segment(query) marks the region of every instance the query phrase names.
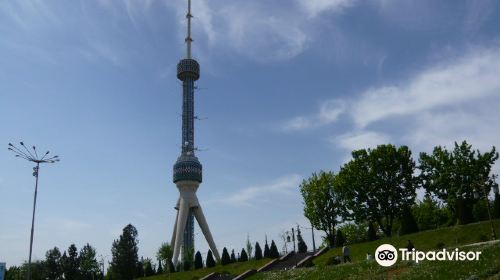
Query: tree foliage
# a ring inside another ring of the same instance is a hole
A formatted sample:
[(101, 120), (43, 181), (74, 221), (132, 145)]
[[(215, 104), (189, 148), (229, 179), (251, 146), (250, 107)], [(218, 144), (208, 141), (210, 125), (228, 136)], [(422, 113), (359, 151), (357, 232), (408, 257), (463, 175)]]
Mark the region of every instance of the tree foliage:
[(249, 260), (248, 255), (244, 248), (243, 247), (241, 252), (239, 261), (242, 262), (248, 261)]
[(432, 154), (422, 153), (420, 155), (419, 161), (421, 173), (419, 177), (420, 185), (429, 193), (435, 196), (447, 204), (452, 211), (456, 220), (461, 224), (471, 223), (473, 219), (472, 211), (475, 200), (473, 194), (475, 188), (484, 193), (489, 193), (490, 189), (495, 183), (493, 174), (491, 174), (491, 168), (499, 156), (494, 146), (490, 151), (483, 154), (478, 150), (473, 150), (471, 145), (464, 141), (459, 145), (456, 141), (453, 151), (449, 151), (444, 147), (439, 146), (435, 147)]
[(401, 225), (399, 234), (402, 235), (414, 233), (419, 231), (419, 229), (414, 217), (410, 208), (406, 207), (405, 207), (401, 215), (400, 220)]
[(226, 265), (230, 263), (231, 261), (230, 262), (230, 257), (228, 252), (225, 246), (223, 249), (223, 250), (221, 258), (221, 263), (222, 265)]
[(123, 230), (122, 236), (121, 234), (119, 239), (113, 241), (112, 247), (112, 260), (110, 264), (114, 278), (125, 280), (131, 280), (137, 275), (138, 263), (138, 233), (136, 229), (133, 225), (129, 224)]
[(233, 248), (231, 254), (230, 259), (231, 263), (233, 263), (237, 262), (234, 250)]
[(194, 267), (195, 269), (199, 269), (203, 268), (203, 262), (201, 254), (198, 250), (197, 253), (195, 255)]
[(259, 243), (257, 242), (256, 241), (255, 248), (255, 259), (258, 260), (262, 259), (263, 257), (262, 250)]
[(80, 251), (79, 257), (80, 261), (80, 271), (82, 279), (96, 279), (100, 272), (99, 264), (96, 258), (96, 250), (88, 242)]
[(80, 269), (80, 259), (78, 256), (78, 252), (77, 248), (75, 244), (71, 244), (68, 249), (67, 252), (68, 253), (64, 252), (61, 258), (63, 273), (66, 279), (79, 279), (81, 278)]
[(45, 255), (46, 256), (45, 263), (46, 270), (47, 276), (50, 279), (55, 279), (53, 280), (61, 279), (63, 274), (62, 264), (61, 260), (62, 256), (60, 251), (56, 246), (52, 249), (47, 251)]
[(451, 212), (448, 207), (444, 206), (440, 203), (432, 198), (429, 194), (426, 194), (423, 200), (416, 203), (413, 207), (412, 212), (419, 229), (420, 230), (426, 230), (435, 229), (441, 226), (446, 226), (452, 224), (454, 218)]
[(301, 253), (306, 253), (307, 251), (307, 246), (304, 240), (303, 239), (301, 231), (298, 225), (297, 227), (297, 234), (298, 252)]
[(213, 267), (217, 264), (216, 263), (213, 256), (212, 252), (209, 248), (207, 255), (206, 263), (206, 267)]
[(344, 236), (344, 235), (340, 229), (339, 228), (336, 232), (336, 238), (335, 243), (336, 247), (341, 247), (345, 245), (346, 240)]
[(342, 167), (337, 177), (335, 189), (339, 192), (349, 209), (350, 215), (344, 217), (353, 218), (358, 224), (367, 221), (375, 221), (386, 236), (391, 236), (394, 222), (404, 208), (413, 205), (416, 195), (416, 181), (413, 175), (415, 168), (415, 163), (411, 156), (411, 152), (408, 147), (404, 146), (397, 148), (393, 145), (380, 145), (374, 149), (352, 151), (353, 159)]
[(247, 234), (246, 251), (248, 255), (248, 257), (250, 260), (253, 252), (253, 248), (248, 234)]
[(300, 186), (300, 190), (304, 201), (304, 215), (311, 223), (313, 227), (325, 232), (327, 240), (330, 246), (334, 245), (335, 226), (340, 222), (340, 217), (345, 216), (346, 212), (345, 204), (341, 200), (334, 188), (336, 177), (333, 172), (328, 172), (320, 171), (319, 174), (313, 173), (310, 178), (304, 180)]
[(149, 277), (149, 276), (153, 276), (155, 273), (151, 259), (147, 258), (143, 261), (144, 269), (144, 276)]
[(281, 257), (279, 255), (279, 252), (275, 243), (274, 240), (272, 240), (269, 252), (269, 258), (273, 258), (273, 259)]
[(265, 243), (264, 254), (264, 258), (270, 258), (270, 249), (266, 239)]

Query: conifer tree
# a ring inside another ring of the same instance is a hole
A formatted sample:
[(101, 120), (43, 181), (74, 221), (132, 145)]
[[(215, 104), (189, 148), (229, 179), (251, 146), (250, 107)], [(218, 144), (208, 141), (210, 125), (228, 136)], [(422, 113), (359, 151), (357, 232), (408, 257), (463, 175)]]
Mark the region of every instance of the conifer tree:
[(248, 256), (244, 248), (243, 248), (240, 255), (240, 260), (238, 261), (243, 262), (248, 261)]
[(267, 242), (267, 239), (265, 243), (264, 254), (264, 258), (270, 258), (270, 250), (269, 246)]
[(158, 260), (158, 265), (157, 272), (156, 272), (158, 275), (163, 274), (163, 269), (161, 260)]
[(230, 257), (231, 259), (231, 263), (235, 263), (237, 261), (236, 258), (234, 251), (234, 249), (232, 249), (232, 252)]
[(213, 267), (217, 264), (216, 263), (213, 257), (212, 252), (209, 248), (207, 255), (206, 264), (207, 267)]
[(197, 253), (195, 255), (194, 267), (195, 269), (199, 269), (203, 268), (203, 263), (201, 254), (198, 250)]
[(262, 250), (259, 243), (257, 242), (256, 241), (255, 248), (255, 259), (258, 260), (262, 259), (263, 255), (262, 254)]
[(123, 229), (123, 233), (118, 239), (113, 242), (112, 250), (112, 254), (111, 269), (114, 276), (117, 276), (117, 279), (126, 280), (131, 280), (137, 275), (138, 251), (138, 241), (137, 239), (138, 233), (136, 229), (133, 225), (129, 224)]
[(279, 258), (279, 253), (276, 245), (273, 239), (271, 245), (269, 255), (269, 257), (274, 259), (275, 258)]
[(297, 232), (298, 248), (298, 252), (301, 253), (306, 253), (307, 251), (307, 246), (303, 239), (301, 232), (299, 227), (297, 225)]
[(223, 249), (221, 260), (221, 264), (224, 265), (226, 265), (230, 263), (230, 257), (226, 248), (225, 246)]

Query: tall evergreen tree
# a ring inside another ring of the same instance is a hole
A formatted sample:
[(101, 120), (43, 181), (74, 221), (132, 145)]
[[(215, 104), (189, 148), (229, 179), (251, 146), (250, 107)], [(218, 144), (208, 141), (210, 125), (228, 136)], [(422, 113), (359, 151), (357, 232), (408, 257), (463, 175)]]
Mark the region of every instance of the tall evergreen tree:
[(203, 268), (203, 262), (201, 254), (198, 250), (197, 253), (195, 255), (194, 267), (195, 269), (199, 269)]
[(304, 240), (303, 239), (300, 228), (297, 225), (297, 234), (298, 248), (298, 252), (301, 253), (306, 253), (307, 251), (307, 246)]
[(80, 269), (81, 275), (83, 279), (96, 279), (100, 272), (99, 265), (99, 264), (96, 258), (96, 251), (88, 242), (80, 251), (79, 257), (80, 259)]
[(232, 252), (230, 258), (231, 259), (231, 263), (235, 263), (237, 261), (236, 258), (234, 251), (234, 249), (232, 249)]
[(269, 246), (267, 242), (267, 239), (265, 243), (264, 254), (264, 258), (270, 258), (270, 250)]
[(213, 267), (217, 264), (216, 263), (213, 257), (212, 252), (209, 248), (207, 255), (206, 264), (207, 267)]
[(225, 246), (223, 249), (221, 260), (221, 264), (224, 265), (226, 265), (230, 263), (230, 257), (226, 248)]
[(257, 242), (256, 241), (255, 248), (255, 259), (258, 260), (262, 259), (263, 255), (262, 254), (262, 250), (259, 243)]
[(275, 244), (274, 240), (272, 240), (270, 249), (269, 253), (269, 257), (275, 259), (275, 258), (279, 258), (279, 254), (276, 244)]
[(53, 280), (61, 279), (63, 271), (62, 270), (61, 260), (62, 256), (60, 250), (56, 247), (54, 247), (54, 248), (46, 252), (45, 267), (46, 267), (47, 275), (49, 279), (55, 279)]
[(64, 252), (62, 258), (61, 256), (63, 271), (64, 275), (66, 279), (80, 279), (80, 260), (78, 256), (78, 251), (76, 245), (72, 243), (68, 249), (67, 254), (66, 256), (66, 252)]
[(249, 234), (247, 234), (246, 251), (248, 255), (248, 258), (251, 259), (252, 255), (253, 249), (249, 236)]
[(154, 272), (152, 263), (150, 259), (148, 258), (144, 260), (144, 276), (148, 277), (149, 276), (153, 276), (155, 274)]
[(143, 277), (145, 276), (144, 267), (144, 260), (141, 256), (141, 260), (136, 263), (136, 273), (135, 277)]
[(248, 256), (244, 248), (243, 248), (241, 252), (239, 261), (242, 262), (248, 261)]
[(345, 238), (344, 235), (340, 229), (339, 228), (336, 232), (336, 238), (335, 243), (336, 247), (340, 247), (344, 246), (345, 242)]
[(138, 233), (136, 229), (133, 225), (129, 224), (123, 230), (122, 235), (120, 235), (119, 239), (113, 241), (112, 247), (112, 255), (111, 268), (113, 273), (118, 279), (125, 280), (131, 280), (137, 275), (138, 252)]
[(163, 274), (163, 270), (162, 261), (160, 260), (158, 260), (158, 267), (156, 273), (156, 274), (160, 275)]

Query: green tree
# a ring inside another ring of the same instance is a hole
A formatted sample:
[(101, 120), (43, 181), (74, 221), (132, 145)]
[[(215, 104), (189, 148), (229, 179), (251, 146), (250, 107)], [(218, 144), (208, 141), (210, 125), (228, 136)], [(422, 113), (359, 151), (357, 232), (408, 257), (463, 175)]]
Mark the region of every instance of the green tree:
[(233, 263), (237, 262), (236, 257), (234, 251), (234, 249), (232, 249), (232, 252), (230, 258), (231, 263)]
[(192, 270), (194, 263), (194, 247), (193, 249), (192, 247), (185, 251), (187, 251), (183, 258), (183, 269), (184, 271), (188, 271)]
[(170, 267), (170, 263), (172, 262), (173, 252), (172, 248), (170, 244), (165, 242), (164, 244), (163, 242), (157, 252), (156, 256), (159, 260), (164, 262), (167, 265), (166, 270), (171, 271), (175, 271), (175, 269), (174, 267)]
[(177, 271), (175, 265), (174, 265), (172, 260), (170, 258), (168, 261), (168, 267), (169, 273), (175, 273)]
[(494, 216), (496, 219), (500, 219), (500, 194), (495, 194), (494, 205)]
[(207, 254), (206, 265), (207, 268), (213, 267), (217, 264), (216, 263), (213, 257), (212, 251), (209, 249)]
[(138, 233), (136, 229), (133, 225), (129, 224), (123, 229), (123, 233), (120, 235), (119, 239), (115, 240), (112, 245), (112, 260), (110, 264), (114, 276), (119, 279), (124, 280), (131, 280), (137, 275), (138, 265), (139, 260), (138, 257)]
[(203, 268), (203, 262), (201, 254), (198, 250), (197, 253), (195, 255), (194, 267), (195, 269), (199, 269)]
[(61, 258), (62, 256), (60, 251), (56, 246), (52, 249), (47, 251), (46, 254), (45, 264), (47, 275), (48, 278), (54, 280), (61, 279), (63, 271), (62, 272)]
[(243, 248), (241, 252), (239, 261), (242, 262), (248, 261), (248, 256), (244, 248)]
[(274, 258), (272, 259), (279, 258), (279, 253), (276, 245), (274, 241), (275, 240), (272, 240), (269, 252), (269, 258)]
[(80, 266), (80, 259), (78, 255), (78, 251), (76, 246), (74, 245), (76, 244), (71, 244), (67, 251), (67, 255), (65, 251), (61, 258), (62, 267), (65, 279), (71, 279), (76, 280), (81, 279)]
[(301, 253), (306, 253), (308, 248), (304, 240), (303, 239), (300, 228), (301, 227), (297, 226), (297, 234), (298, 252)]
[(393, 145), (380, 145), (374, 149), (352, 151), (353, 159), (342, 167), (337, 177), (335, 188), (340, 194), (347, 205), (350, 213), (349, 217), (354, 219), (358, 224), (367, 221), (375, 221), (386, 236), (391, 236), (395, 219), (400, 216), (402, 209), (413, 206), (416, 195), (416, 181), (414, 177), (415, 163), (411, 156), (411, 152), (408, 147), (404, 146), (397, 148)]
[(372, 222), (368, 222), (367, 239), (369, 241), (373, 241), (378, 239), (377, 231), (374, 224)]
[(419, 230), (426, 230), (435, 229), (441, 226), (452, 225), (454, 217), (449, 208), (442, 205), (437, 201), (432, 198), (430, 194), (426, 194), (423, 200), (418, 202), (414, 205), (412, 210), (414, 218), (417, 223)]
[(163, 270), (162, 261), (160, 260), (158, 260), (158, 267), (156, 273), (156, 274), (160, 275), (163, 274), (164, 271)]
[(26, 278), (25, 274), (23, 272), (21, 267), (17, 266), (10, 266), (7, 270), (5, 275), (5, 279), (8, 280), (22, 280)]
[(264, 254), (264, 258), (270, 258), (270, 249), (266, 239), (265, 243)]
[(247, 236), (246, 249), (248, 256), (248, 257), (250, 260), (253, 252), (253, 249), (248, 233)]
[(258, 260), (262, 259), (263, 258), (262, 251), (262, 250), (259, 243), (257, 242), (256, 241), (255, 248), (255, 259)]
[(226, 248), (225, 246), (223, 249), (221, 260), (221, 264), (224, 265), (226, 265), (230, 263), (230, 257)]
[(419, 229), (414, 217), (410, 208), (406, 207), (407, 208), (404, 208), (400, 218), (401, 225), (400, 232), (401, 235), (409, 234), (414, 233), (419, 231)]
[(147, 258), (143, 261), (144, 269), (144, 276), (149, 277), (149, 276), (153, 276), (155, 274), (154, 271), (151, 259)]
[(494, 146), (490, 151), (483, 154), (478, 150), (472, 150), (472, 146), (465, 141), (459, 145), (456, 141), (453, 151), (449, 151), (445, 148), (440, 146), (435, 147), (432, 154), (422, 153), (420, 155), (419, 161), (421, 173), (419, 177), (420, 185), (430, 194), (435, 196), (447, 204), (451, 209), (456, 221), (460, 224), (466, 224), (474, 221), (472, 210), (475, 201), (473, 193), (475, 187), (488, 194), (494, 183), (494, 175), (491, 172), (491, 168), (499, 156)]
[(338, 229), (336, 233), (336, 239), (335, 241), (336, 247), (342, 247), (345, 243), (346, 240), (345, 239), (344, 235), (340, 229)]
[(99, 264), (96, 258), (96, 251), (88, 242), (80, 251), (79, 257), (80, 261), (80, 272), (83, 279), (96, 279), (100, 272)]
[(328, 172), (320, 171), (319, 174), (313, 173), (309, 179), (303, 181), (300, 186), (300, 190), (304, 201), (304, 215), (311, 223), (313, 227), (325, 232), (329, 246), (333, 246), (334, 242), (335, 226), (341, 221), (338, 219), (346, 214), (345, 204), (341, 200), (334, 188), (336, 177), (333, 172)]

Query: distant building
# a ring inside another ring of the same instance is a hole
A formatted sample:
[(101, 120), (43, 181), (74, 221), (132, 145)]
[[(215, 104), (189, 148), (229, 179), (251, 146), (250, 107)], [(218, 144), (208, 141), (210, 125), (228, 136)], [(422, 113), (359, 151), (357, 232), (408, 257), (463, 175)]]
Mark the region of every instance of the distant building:
[(0, 262), (0, 280), (5, 280), (6, 267), (6, 263)]

